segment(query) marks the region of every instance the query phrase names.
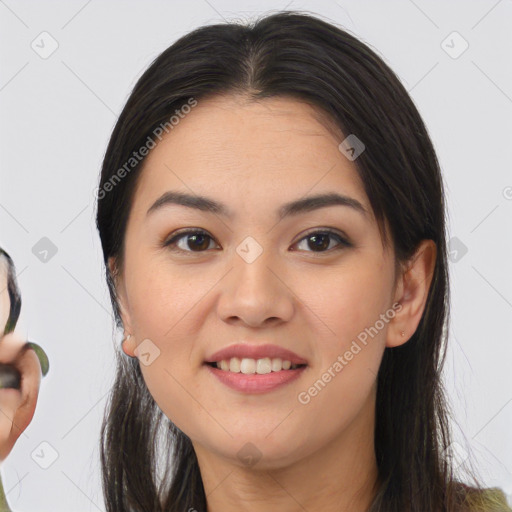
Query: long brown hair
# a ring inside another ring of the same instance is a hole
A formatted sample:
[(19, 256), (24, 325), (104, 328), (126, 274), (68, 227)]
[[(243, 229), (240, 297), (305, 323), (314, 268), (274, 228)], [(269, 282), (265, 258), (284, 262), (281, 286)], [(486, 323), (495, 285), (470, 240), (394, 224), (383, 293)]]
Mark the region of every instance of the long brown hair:
[[(444, 190), (439, 164), (427, 131), (417, 109), (396, 75), (373, 50), (343, 29), (306, 13), (280, 12), (247, 24), (229, 23), (203, 26), (180, 38), (155, 59), (136, 84), (114, 128), (103, 162), (97, 204), (97, 225), (101, 239), (107, 279), (117, 326), (122, 328), (113, 276), (108, 269), (108, 258), (114, 256), (120, 269), (123, 264), (123, 246), (126, 224), (142, 162), (126, 166), (132, 156), (178, 108), (218, 94), (242, 94), (255, 99), (283, 96), (310, 103), (326, 115), (345, 135), (354, 134), (367, 146), (355, 163), (385, 241), (384, 218), (389, 223), (397, 264), (405, 263), (423, 239), (432, 239), (437, 245), (437, 259), (424, 313), (415, 334), (403, 346), (385, 349), (377, 380), (375, 444), (380, 485), (370, 512), (451, 512), (468, 510), (470, 496), (475, 508), (484, 494), (475, 480), (472, 488), (456, 482), (450, 464), (449, 412), (440, 378), (445, 355), (449, 297)], [(206, 499), (197, 460), (190, 439), (162, 413), (145, 385), (137, 359), (130, 359), (116, 346), (117, 371), (102, 425), (101, 456), (104, 495), (107, 511), (185, 511), (191, 509), (206, 512)]]

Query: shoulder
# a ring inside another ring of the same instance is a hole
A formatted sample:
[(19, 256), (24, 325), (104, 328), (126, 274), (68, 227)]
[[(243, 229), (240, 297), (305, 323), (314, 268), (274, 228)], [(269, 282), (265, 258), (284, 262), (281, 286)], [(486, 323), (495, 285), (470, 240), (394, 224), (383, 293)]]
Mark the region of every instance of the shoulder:
[(457, 497), (456, 501), (460, 504), (460, 512), (512, 512), (512, 508), (508, 505), (506, 496), (503, 490), (497, 487), (485, 488), (473, 487), (461, 482), (454, 482), (452, 489)]

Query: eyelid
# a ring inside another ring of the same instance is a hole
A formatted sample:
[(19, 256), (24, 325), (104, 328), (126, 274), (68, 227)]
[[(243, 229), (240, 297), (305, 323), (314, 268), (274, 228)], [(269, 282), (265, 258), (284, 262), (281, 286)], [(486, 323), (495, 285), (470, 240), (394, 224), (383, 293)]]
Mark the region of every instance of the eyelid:
[(308, 236), (312, 234), (318, 233), (327, 234), (338, 237), (342, 241), (347, 245), (351, 244), (348, 236), (344, 232), (340, 230), (335, 228), (323, 227), (316, 227), (311, 229), (300, 235), (296, 242), (293, 243), (293, 245), (301, 241)]

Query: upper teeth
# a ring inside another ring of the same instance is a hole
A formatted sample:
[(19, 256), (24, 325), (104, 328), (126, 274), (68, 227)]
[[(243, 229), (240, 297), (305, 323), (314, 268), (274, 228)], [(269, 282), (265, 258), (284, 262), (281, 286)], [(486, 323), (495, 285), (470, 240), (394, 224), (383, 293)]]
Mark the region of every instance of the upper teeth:
[(295, 364), (292, 365), (289, 360), (283, 360), (280, 358), (268, 358), (268, 357), (260, 359), (242, 358), (242, 359), (235, 357), (228, 360), (223, 360), (216, 363), (217, 368), (226, 371), (248, 374), (266, 374), (272, 371), (276, 372), (278, 371), (298, 368), (299, 365)]

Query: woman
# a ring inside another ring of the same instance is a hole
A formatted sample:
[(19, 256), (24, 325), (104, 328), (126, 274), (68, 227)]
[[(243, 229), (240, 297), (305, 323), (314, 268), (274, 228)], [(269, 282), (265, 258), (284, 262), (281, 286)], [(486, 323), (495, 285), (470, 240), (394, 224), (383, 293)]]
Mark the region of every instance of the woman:
[(416, 108), (396, 76), (373, 51), (345, 31), (310, 15), (286, 12), (268, 16), (249, 26), (226, 24), (201, 27), (165, 49), (138, 81), (115, 127), (104, 160), (98, 192), (97, 220), (116, 323), (126, 333), (117, 360), (117, 373), (102, 426), (101, 457), (105, 503), (108, 511), (344, 510), (354, 512), (508, 510), (502, 491), (458, 483), (450, 464), (450, 434), (441, 378), (449, 299), (443, 184), (434, 149)]

